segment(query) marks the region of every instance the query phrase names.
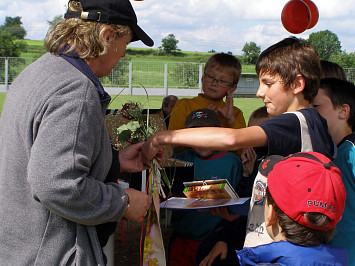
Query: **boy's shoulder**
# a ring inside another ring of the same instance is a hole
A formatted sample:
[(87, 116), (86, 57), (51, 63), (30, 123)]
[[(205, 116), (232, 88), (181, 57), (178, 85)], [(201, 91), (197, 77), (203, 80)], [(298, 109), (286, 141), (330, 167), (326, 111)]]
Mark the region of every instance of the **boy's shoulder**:
[[(203, 93), (201, 93), (196, 96), (192, 98), (182, 98), (177, 101), (175, 105), (176, 106), (186, 106), (194, 108), (193, 110), (195, 110), (199, 108), (205, 108), (210, 104), (214, 104), (221, 108), (225, 106), (226, 103), (224, 102), (223, 98), (219, 100), (212, 100), (208, 99), (203, 96)], [(239, 108), (233, 105), (234, 112), (242, 112)]]
[(303, 122), (301, 121), (307, 122), (307, 125), (312, 126), (314, 125), (320, 128), (324, 128), (327, 129), (327, 125), (326, 121), (318, 112), (318, 111), (312, 108), (304, 108), (306, 109), (301, 109), (296, 111), (283, 113), (271, 119), (261, 123), (260, 125), (262, 126), (272, 124), (278, 125), (281, 127), (284, 125), (294, 125), (294, 121), (298, 121)]
[(332, 159), (335, 155), (336, 152), (335, 145), (329, 133), (326, 120), (313, 108), (307, 108), (292, 112), (288, 112), (277, 116), (258, 125), (264, 130), (268, 140), (269, 155), (276, 154), (286, 156), (292, 153), (304, 151), (315, 151), (323, 154)]
[(186, 103), (197, 103), (203, 105), (201, 106), (206, 106), (211, 103), (219, 105), (224, 104), (226, 103), (223, 101), (224, 97), (220, 99), (216, 100), (212, 100), (205, 97), (204, 94), (205, 93), (199, 93), (198, 95), (192, 98), (186, 99), (185, 100)]
[(355, 145), (355, 133), (353, 133), (348, 135), (339, 143), (339, 147), (342, 143), (352, 143), (350, 144)]
[[(284, 265), (311, 265), (315, 264), (320, 265), (347, 265), (347, 251), (346, 249), (322, 244), (317, 246), (300, 246), (287, 241), (280, 241), (254, 247), (245, 248), (242, 250), (237, 252), (238, 257), (241, 262), (248, 262), (249, 265), (259, 262), (269, 263), (274, 262)], [(319, 263), (321, 261), (325, 264)]]
[(338, 145), (338, 157), (335, 159), (338, 163), (340, 159), (340, 161), (344, 161), (344, 164), (346, 161), (351, 162), (355, 162), (355, 134), (353, 133), (344, 138)]
[[(204, 108), (206, 104), (207, 101), (208, 103), (208, 100), (204, 98), (200, 93), (199, 95), (192, 98), (180, 98), (176, 103), (174, 107), (175, 108), (177, 108), (179, 106), (180, 109), (181, 107), (182, 106), (194, 106), (192, 107), (196, 109), (200, 108)], [(196, 107), (197, 106), (199, 107)]]

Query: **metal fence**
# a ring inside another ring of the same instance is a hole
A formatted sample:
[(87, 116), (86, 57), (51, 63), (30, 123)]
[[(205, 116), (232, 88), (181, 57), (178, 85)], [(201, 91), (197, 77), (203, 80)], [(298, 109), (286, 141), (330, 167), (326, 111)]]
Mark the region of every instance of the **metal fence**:
[[(168, 62), (157, 62), (151, 61), (147, 62), (135, 61), (119, 61), (109, 75), (100, 79), (100, 80), (104, 87), (125, 88), (129, 88), (129, 89), (145, 87), (145, 88), (166, 89), (171, 88), (180, 89), (201, 89), (201, 80), (204, 64), (194, 63)], [(0, 84), (5, 86), (7, 91), (9, 86), (20, 72), (27, 66), (37, 59), (18, 58), (12, 57), (6, 58), (0, 57)]]
[[(159, 62), (151, 61), (147, 62), (139, 61), (120, 61), (108, 76), (99, 79), (105, 88), (109, 88), (108, 93), (115, 94), (125, 89), (125, 94), (137, 95), (145, 93), (143, 87), (149, 91), (149, 95), (164, 95), (173, 94), (181, 96), (193, 96), (200, 92), (202, 87), (201, 80), (203, 73), (204, 63), (170, 62)], [(0, 57), (0, 91), (7, 91), (9, 86), (19, 73), (27, 66), (37, 59), (33, 59), (12, 57), (6, 58)], [(243, 74), (238, 84), (238, 89), (233, 95), (237, 97), (244, 96), (254, 96), (258, 88), (259, 84), (258, 77), (254, 74)], [(355, 68), (346, 68), (347, 79), (353, 83), (355, 80)]]

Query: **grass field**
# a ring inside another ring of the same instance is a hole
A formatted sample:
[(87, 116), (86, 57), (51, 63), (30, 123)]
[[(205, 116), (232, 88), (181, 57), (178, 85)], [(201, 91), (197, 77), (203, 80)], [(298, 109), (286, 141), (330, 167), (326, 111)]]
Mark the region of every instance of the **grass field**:
[[(246, 122), (247, 122), (252, 111), (261, 106), (263, 106), (262, 100), (258, 98), (234, 98), (234, 105), (241, 109), (243, 111)], [(140, 96), (120, 95), (118, 96), (112, 95), (112, 101), (108, 109), (121, 109), (123, 104), (131, 100), (141, 103), (146, 109), (148, 106), (148, 101), (146, 96)], [(149, 96), (149, 109), (157, 109), (161, 108), (161, 104), (162, 102), (163, 96)], [(6, 95), (6, 93), (0, 93), (0, 116), (2, 111), (3, 106)]]
[[(178, 62), (201, 63), (205, 63), (212, 54), (213, 53), (196, 52), (192, 52), (184, 51), (178, 52), (178, 54), (174, 56), (170, 55), (161, 55), (157, 54), (158, 49), (148, 48), (136, 48), (127, 46), (126, 55), (121, 61), (140, 61), (163, 62)], [(27, 58), (38, 58), (46, 52), (43, 41), (37, 40), (25, 40), (28, 48), (26, 52), (21, 53), (20, 57)], [(254, 65), (242, 64), (242, 73), (255, 73), (255, 69)], [(236, 56), (241, 60), (241, 56)]]

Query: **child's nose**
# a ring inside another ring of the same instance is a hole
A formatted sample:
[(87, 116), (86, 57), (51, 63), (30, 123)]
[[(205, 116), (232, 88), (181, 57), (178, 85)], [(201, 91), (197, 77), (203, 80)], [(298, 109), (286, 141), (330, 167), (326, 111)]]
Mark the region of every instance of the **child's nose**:
[(260, 98), (263, 98), (265, 96), (265, 92), (266, 90), (260, 85), (257, 91), (256, 96)]
[(212, 85), (216, 86), (217, 88), (219, 85), (219, 81), (217, 79), (213, 79), (212, 81)]

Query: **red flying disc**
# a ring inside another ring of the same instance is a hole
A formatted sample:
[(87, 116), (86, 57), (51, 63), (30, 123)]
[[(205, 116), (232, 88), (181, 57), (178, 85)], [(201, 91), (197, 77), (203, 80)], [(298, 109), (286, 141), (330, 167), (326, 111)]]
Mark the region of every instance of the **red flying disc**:
[(311, 13), (309, 8), (307, 4), (301, 0), (291, 0), (286, 3), (286, 4), (283, 9), (281, 15), (281, 20), (283, 25), (285, 29), (291, 33), (296, 34), (302, 33), (303, 32), (307, 29), (310, 24), (311, 20)]

